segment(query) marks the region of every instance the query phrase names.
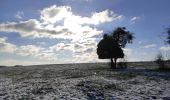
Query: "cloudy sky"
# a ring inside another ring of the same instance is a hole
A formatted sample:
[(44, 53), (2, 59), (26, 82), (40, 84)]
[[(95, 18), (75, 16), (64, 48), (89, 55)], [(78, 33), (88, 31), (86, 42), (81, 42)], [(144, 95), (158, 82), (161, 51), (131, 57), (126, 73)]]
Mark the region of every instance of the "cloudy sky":
[(170, 46), (166, 45), (164, 41), (165, 36), (161, 33), (165, 33), (167, 27), (170, 27), (170, 13), (169, 8), (170, 0), (14, 0), (1, 0), (0, 3), (0, 65), (23, 65), (38, 64), (61, 63), (69, 63), (92, 62), (98, 62), (102, 61), (97, 58), (96, 51), (96, 47), (97, 43), (101, 40), (103, 34), (110, 32), (119, 26), (124, 26), (130, 31), (134, 33), (136, 38), (132, 44), (127, 45), (124, 49), (125, 54), (128, 61), (143, 61), (154, 60), (156, 55), (160, 52), (166, 53), (170, 51)]

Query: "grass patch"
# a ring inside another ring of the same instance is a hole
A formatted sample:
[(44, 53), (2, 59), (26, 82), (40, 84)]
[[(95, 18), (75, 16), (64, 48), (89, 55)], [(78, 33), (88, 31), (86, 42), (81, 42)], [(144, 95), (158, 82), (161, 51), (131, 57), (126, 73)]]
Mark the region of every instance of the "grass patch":
[(113, 90), (124, 91), (124, 90), (120, 85), (116, 84), (112, 83), (114, 84), (107, 84), (103, 87), (108, 90)]
[(130, 72), (126, 73), (128, 72), (114, 72), (116, 73), (111, 73), (107, 75), (106, 76), (106, 77), (118, 79), (116, 80), (128, 80), (136, 77), (137, 75), (137, 74)]
[(49, 84), (41, 86), (35, 86), (32, 91), (33, 94), (38, 95), (43, 95), (51, 92), (55, 92), (54, 91), (53, 87)]
[(79, 90), (82, 90), (85, 95), (87, 95), (88, 100), (105, 100), (105, 97), (107, 97), (107, 93), (106, 92), (107, 90), (120, 91), (124, 91), (124, 90), (119, 84), (115, 83), (107, 83), (107, 81), (100, 79), (96, 79), (98, 80), (90, 80), (82, 81), (80, 82), (76, 85)]

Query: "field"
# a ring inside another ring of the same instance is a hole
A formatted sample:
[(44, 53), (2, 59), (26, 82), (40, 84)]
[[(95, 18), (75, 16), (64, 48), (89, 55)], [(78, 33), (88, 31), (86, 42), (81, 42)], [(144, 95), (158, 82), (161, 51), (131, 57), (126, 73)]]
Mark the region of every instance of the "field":
[(156, 70), (157, 66), (153, 63), (150, 62), (146, 63), (128, 63), (129, 67), (126, 69), (119, 69), (111, 70), (109, 65), (105, 63), (85, 64), (69, 64), (47, 65), (21, 66), (9, 67), (0, 67), (0, 100), (59, 100), (149, 100), (153, 99), (166, 100), (170, 100), (170, 72), (166, 71), (160, 71)]

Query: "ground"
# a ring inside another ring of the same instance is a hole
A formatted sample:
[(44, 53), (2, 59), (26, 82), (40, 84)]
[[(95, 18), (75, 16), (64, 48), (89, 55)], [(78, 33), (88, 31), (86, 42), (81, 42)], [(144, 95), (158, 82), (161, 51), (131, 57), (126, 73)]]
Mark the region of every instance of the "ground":
[(156, 70), (156, 65), (152, 63), (130, 63), (128, 69), (114, 69), (116, 70), (110, 69), (109, 64), (103, 63), (97, 63), (95, 64), (71, 64), (49, 65), (26, 66), (4, 67), (0, 66), (0, 100), (42, 100), (150, 100), (154, 99), (165, 100), (170, 100), (170, 72), (166, 71), (160, 71)]

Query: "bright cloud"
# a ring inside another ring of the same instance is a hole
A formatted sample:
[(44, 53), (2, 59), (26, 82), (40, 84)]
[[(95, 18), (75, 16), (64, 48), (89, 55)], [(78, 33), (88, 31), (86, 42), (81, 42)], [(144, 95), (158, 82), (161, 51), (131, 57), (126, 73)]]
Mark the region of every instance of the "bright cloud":
[(49, 60), (54, 61), (58, 60), (57, 55), (57, 54), (51, 51), (47, 48), (45, 48), (33, 45), (24, 45), (26, 46), (22, 46), (18, 47), (16, 51), (14, 52), (18, 55), (23, 56), (29, 56), (34, 58), (38, 58), (38, 59), (42, 60), (51, 61)]
[[(89, 62), (86, 60), (92, 61), (96, 61), (98, 60), (97, 56), (96, 51), (97, 42), (95, 37), (98, 36), (102, 35), (103, 31), (97, 28), (99, 25), (118, 20), (121, 20), (123, 16), (115, 13), (114, 12), (107, 9), (99, 12), (94, 12), (92, 13), (88, 16), (81, 16), (72, 12), (72, 8), (69, 6), (58, 6), (54, 5), (47, 8), (40, 10), (40, 19), (31, 19), (24, 21), (14, 22), (0, 23), (0, 32), (9, 32), (14, 33), (12, 32), (18, 33), (21, 37), (25, 37), (40, 38), (44, 37), (48, 39), (55, 38), (69, 39), (71, 41), (67, 42), (58, 41), (58, 43), (48, 47), (41, 47), (36, 45), (30, 44), (32, 45), (27, 45), (17, 46), (11, 43), (6, 42), (6, 39), (1, 39), (0, 41), (0, 45), (1, 47), (0, 52), (4, 51), (3, 51), (2, 47), (6, 50), (5, 52), (9, 52), (14, 54), (17, 55), (27, 57), (27, 56), (38, 59), (42, 60), (53, 61), (58, 61), (58, 63), (62, 54), (63, 58), (69, 53), (70, 54), (70, 58), (68, 59), (72, 59), (68, 62)], [(24, 14), (23, 12), (17, 12), (16, 16), (15, 17), (19, 19), (21, 19)], [(67, 58), (65, 58), (65, 61), (67, 61)], [(11, 49), (11, 48), (15, 48), (16, 49)]]
[(97, 13), (93, 13), (93, 14), (90, 20), (91, 20), (91, 24), (96, 24), (94, 25), (107, 22), (110, 22), (114, 20), (120, 20), (123, 16), (122, 15), (118, 15), (111, 11), (107, 10)]
[[(96, 48), (95, 48), (97, 44), (94, 38), (90, 38), (85, 40), (80, 40), (79, 42), (63, 43), (59, 43), (55, 45), (53, 45), (47, 48), (39, 47), (41, 46), (31, 45), (27, 45), (17, 46), (13, 44), (6, 41), (7, 39), (5, 37), (1, 37), (3, 38), (0, 38), (0, 45), (1, 47), (0, 52), (12, 53), (13, 54), (25, 57), (32, 57), (40, 60), (44, 60), (48, 62), (51, 61), (59, 61), (60, 59), (61, 58), (57, 56), (60, 55), (65, 55), (63, 54), (59, 54), (59, 52), (64, 51), (64, 53), (67, 53), (67, 51), (71, 51), (73, 55), (74, 55), (70, 61), (71, 62), (86, 62), (88, 61), (84, 59), (86, 59), (90, 60), (95, 61), (97, 60)], [(15, 61), (14, 62), (12, 61), (11, 63), (14, 63)], [(59, 64), (61, 62), (60, 60)], [(24, 64), (26, 63), (21, 63)], [(92, 59), (93, 57), (93, 60)]]
[(49, 52), (51, 51), (47, 48), (48, 49), (44, 48), (34, 45), (29, 45), (17, 46), (14, 44), (10, 43), (6, 41), (8, 39), (4, 37), (0, 37), (0, 52), (4, 53), (8, 53), (15, 54), (21, 56), (29, 56), (35, 58), (47, 60), (56, 60), (57, 58), (55, 53), (53, 52)]
[(89, 25), (97, 25), (101, 24), (115, 20), (120, 20), (122, 17), (122, 15), (115, 14), (113, 11), (107, 10), (106, 10), (99, 12), (91, 13), (93, 14), (89, 17), (85, 17), (77, 15), (75, 15), (72, 11), (70, 6), (59, 6), (53, 5), (40, 11), (40, 20), (34, 19), (30, 19), (26, 21), (15, 22), (1, 23), (0, 26), (0, 31), (3, 32), (15, 32), (19, 33), (22, 37), (26, 37), (30, 36), (37, 37), (60, 38), (70, 38), (76, 40), (83, 37), (84, 38), (89, 38), (93, 37), (102, 33), (103, 31)]
[(160, 47), (160, 50), (163, 51), (170, 51), (170, 46), (164, 46)]
[(16, 51), (16, 53), (22, 56), (34, 56), (40, 52), (43, 48), (35, 46), (36, 45), (28, 45), (24, 46), (20, 46)]
[(58, 7), (55, 5), (52, 6), (47, 8), (45, 8), (40, 12), (41, 14), (40, 18), (45, 22), (50, 23), (55, 23), (55, 22), (63, 20), (63, 19), (71, 16), (72, 15), (71, 8), (72, 7), (66, 6), (62, 6)]
[[(74, 24), (74, 23), (78, 24), (89, 24), (96, 25), (101, 24), (106, 22), (110, 22), (114, 20), (120, 20), (122, 17), (122, 15), (118, 15), (113, 12), (114, 11), (105, 10), (100, 12), (96, 12), (92, 13), (91, 17), (84, 17), (77, 15), (73, 14), (73, 13), (70, 6), (60, 6), (58, 7), (55, 5), (52, 6), (47, 8), (45, 8), (40, 12), (41, 14), (41, 16), (40, 16), (42, 20), (46, 23), (52, 23), (61, 22), (59, 21), (64, 20), (67, 24), (67, 20), (70, 23)], [(75, 22), (73, 23), (71, 22)]]
[(49, 47), (50, 51), (57, 52), (61, 51), (62, 50), (66, 50), (70, 51), (76, 55), (77, 54), (89, 53), (94, 52), (96, 51), (97, 41), (96, 43), (95, 38), (89, 38), (85, 40), (75, 41), (73, 41), (69, 43), (59, 43), (55, 45)]
[(50, 30), (42, 27), (40, 23), (40, 22), (35, 19), (31, 19), (27, 21), (22, 21), (18, 23), (13, 22), (4, 24), (5, 23), (1, 24), (0, 25), (0, 31), (3, 32), (17, 32), (23, 37), (32, 36), (36, 37), (43, 36), (47, 36), (51, 34), (59, 34), (63, 32), (66, 32), (67, 30), (68, 29), (54, 30)]
[(50, 47), (49, 48), (51, 51), (56, 52), (63, 50), (67, 50), (74, 51), (74, 47), (72, 46), (75, 44), (67, 43), (68, 44), (63, 43), (59, 43)]
[[(95, 39), (91, 39), (85, 40), (88, 42), (86, 42), (83, 40), (80, 41), (76, 43), (66, 43), (68, 44), (63, 43), (59, 43), (55, 45), (48, 47), (50, 48), (45, 48), (34, 45), (27, 45), (17, 46), (13, 44), (6, 42), (6, 38), (0, 38), (0, 45), (1, 47), (0, 52), (3, 52), (12, 53), (20, 56), (37, 58), (41, 60), (54, 61), (55, 61), (59, 60), (58, 53), (59, 52), (63, 50), (64, 51), (70, 51), (75, 55), (71, 61), (75, 61), (77, 60), (79, 62), (86, 61), (81, 59), (88, 59), (90, 60), (93, 54), (93, 59), (97, 59), (97, 56), (95, 52), (97, 50), (95, 49), (96, 45)], [(82, 56), (82, 54), (84, 55), (86, 56)]]
[(8, 43), (6, 40), (8, 39), (4, 37), (0, 37), (0, 52), (13, 53), (14, 53), (15, 49), (16, 51), (16, 46), (14, 44)]

